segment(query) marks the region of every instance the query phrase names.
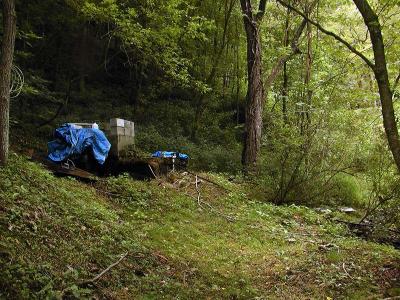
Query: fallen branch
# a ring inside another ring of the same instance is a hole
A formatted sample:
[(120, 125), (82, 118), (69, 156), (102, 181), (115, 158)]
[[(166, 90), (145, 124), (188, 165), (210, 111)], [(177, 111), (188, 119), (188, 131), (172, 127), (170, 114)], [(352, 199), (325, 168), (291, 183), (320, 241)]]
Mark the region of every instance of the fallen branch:
[(202, 179), (221, 188), (227, 191), (231, 191), (230, 190), (220, 184), (213, 181), (209, 179), (199, 175), (195, 173), (190, 171), (185, 171), (192, 175)]
[(148, 164), (148, 166), (151, 172), (155, 179), (157, 179), (157, 177), (150, 164)]
[(200, 199), (200, 191), (198, 187), (198, 175), (196, 175), (196, 176), (195, 180), (196, 178), (195, 184), (196, 190), (198, 194), (197, 198), (197, 202), (199, 206), (201, 206)]
[[(336, 219), (330, 219), (336, 222), (346, 224), (347, 226), (356, 227), (372, 228), (373, 229), (377, 227), (377, 225), (373, 223), (356, 223), (342, 220)], [(385, 230), (396, 234), (400, 234), (400, 231), (389, 228), (385, 228)]]
[(344, 271), (349, 278), (354, 279), (348, 272), (345, 267), (345, 263), (343, 261), (342, 267)]
[(126, 254), (121, 255), (121, 257), (115, 262), (110, 265), (105, 269), (97, 275), (91, 279), (88, 280), (81, 283), (80, 285), (85, 285), (96, 282), (98, 280), (105, 274), (109, 271), (114, 267), (118, 265), (123, 259), (125, 259), (128, 254), (128, 252), (124, 253)]

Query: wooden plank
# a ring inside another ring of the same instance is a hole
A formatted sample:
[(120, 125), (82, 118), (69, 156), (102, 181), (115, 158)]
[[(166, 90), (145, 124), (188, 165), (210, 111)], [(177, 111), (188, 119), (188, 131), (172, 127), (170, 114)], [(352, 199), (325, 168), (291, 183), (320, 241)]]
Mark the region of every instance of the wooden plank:
[(61, 175), (65, 175), (84, 179), (93, 180), (97, 180), (96, 176), (93, 174), (82, 169), (72, 166), (68, 168), (68, 167), (52, 162), (46, 158), (43, 157), (38, 155), (32, 155), (32, 160), (37, 161), (41, 163), (48, 169), (55, 174)]

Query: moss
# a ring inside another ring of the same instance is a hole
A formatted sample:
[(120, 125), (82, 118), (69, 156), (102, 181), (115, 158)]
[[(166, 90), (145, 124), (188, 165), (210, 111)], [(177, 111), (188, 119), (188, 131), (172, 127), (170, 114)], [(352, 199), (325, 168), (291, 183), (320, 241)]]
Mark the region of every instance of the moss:
[[(400, 256), (398, 251), (386, 246), (363, 241), (350, 236), (344, 227), (330, 222), (306, 207), (293, 205), (285, 207), (251, 201), (246, 195), (247, 186), (230, 182), (220, 175), (206, 174), (229, 190), (217, 192), (212, 185), (202, 184), (202, 199), (211, 204), (219, 214), (204, 207), (199, 207), (194, 199), (188, 196), (190, 187), (184, 190), (163, 187), (156, 182), (135, 181), (126, 176), (108, 179), (91, 186), (72, 179), (55, 177), (40, 166), (21, 156), (12, 155), (11, 162), (0, 174), (0, 264), (5, 267), (0, 270), (0, 297), (25, 299), (68, 296), (78, 298), (96, 295), (100, 297), (119, 298), (230, 298), (245, 299), (257, 297), (280, 298), (317, 298), (321, 297), (350, 298), (381, 297), (396, 289), (398, 280), (386, 285), (385, 273), (397, 274)], [(92, 286), (80, 286), (81, 282), (93, 277), (119, 258), (125, 252), (129, 253), (125, 259)], [(235, 216), (235, 222), (230, 222), (220, 214)]]

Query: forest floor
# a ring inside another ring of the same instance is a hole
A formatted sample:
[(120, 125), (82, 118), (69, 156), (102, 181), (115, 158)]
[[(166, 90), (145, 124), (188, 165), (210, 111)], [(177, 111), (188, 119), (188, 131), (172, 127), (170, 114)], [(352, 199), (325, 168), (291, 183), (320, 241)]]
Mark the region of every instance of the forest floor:
[[(279, 206), (253, 201), (248, 197), (251, 187), (239, 182), (230, 182), (223, 175), (203, 174), (219, 184), (217, 185), (204, 181), (199, 185), (201, 198), (198, 203), (194, 177), (177, 178), (173, 184), (166, 181), (136, 181), (126, 176), (104, 179), (96, 183), (85, 183), (69, 178), (56, 178), (38, 164), (29, 161), (23, 156), (12, 154), (9, 166), (0, 172), (0, 275), (0, 299), (28, 299), (49, 297), (119, 299), (326, 299), (336, 298), (371, 299), (400, 296), (400, 252), (392, 247), (362, 240), (352, 235), (344, 225), (330, 221), (323, 215), (310, 208), (297, 206)], [(110, 266), (110, 270), (95, 278)]]

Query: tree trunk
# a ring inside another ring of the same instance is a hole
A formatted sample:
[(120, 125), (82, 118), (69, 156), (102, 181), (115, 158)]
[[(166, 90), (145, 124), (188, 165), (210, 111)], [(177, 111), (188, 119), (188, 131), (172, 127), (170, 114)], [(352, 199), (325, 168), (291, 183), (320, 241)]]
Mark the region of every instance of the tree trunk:
[(373, 50), (375, 63), (373, 69), (378, 86), (382, 108), (382, 113), (384, 126), (388, 141), (389, 147), (391, 151), (398, 170), (400, 173), (400, 143), (397, 125), (394, 112), (393, 103), (393, 97), (390, 85), (387, 67), (384, 45), (381, 29), (378, 16), (372, 9), (366, 0), (353, 0), (361, 14), (367, 27), (368, 27)]
[(242, 162), (245, 172), (255, 172), (257, 161), (261, 145), (261, 138), (263, 122), (262, 118), (264, 103), (264, 90), (262, 78), (262, 57), (260, 37), (260, 25), (265, 7), (265, 1), (260, 2), (259, 12), (254, 17), (250, 0), (241, 0), (241, 7), (243, 14), (243, 18), (247, 41), (247, 55), (248, 77), (248, 84), (247, 97), (244, 146), (242, 157)]
[[(245, 172), (254, 171), (255, 169), (261, 144), (261, 137), (263, 124), (262, 119), (264, 104), (264, 98), (266, 98), (267, 93), (274, 81), (287, 61), (301, 52), (298, 47), (298, 41), (306, 25), (306, 21), (304, 19), (296, 30), (291, 43), (292, 52), (279, 58), (273, 67), (267, 78), (265, 87), (262, 80), (262, 62), (260, 37), (259, 33), (260, 29), (260, 24), (265, 12), (266, 1), (260, 0), (259, 9), (255, 17), (253, 14), (250, 0), (240, 0), (247, 41), (248, 86), (246, 111), (245, 134), (244, 150), (242, 156), (242, 162)], [(310, 5), (310, 10), (315, 6), (316, 0)]]
[(11, 71), (12, 67), (16, 30), (16, 17), (14, 0), (3, 0), (3, 32), (2, 49), (0, 63), (0, 165), (5, 165), (7, 161), (9, 144), (9, 117), (10, 95), (10, 91)]
[[(286, 125), (288, 122), (287, 108), (288, 92), (288, 80), (287, 65), (287, 61), (285, 61), (283, 65), (283, 73), (282, 94), (282, 110), (283, 120)], [(290, 13), (290, 9), (287, 9), (287, 13), (285, 23), (284, 45), (286, 49), (289, 45), (289, 29)]]
[[(305, 71), (305, 76), (304, 81), (306, 89), (306, 97), (305, 101), (306, 105), (305, 107), (306, 111), (305, 113), (307, 122), (306, 122), (305, 126), (307, 127), (309, 126), (311, 122), (311, 118), (310, 113), (312, 101), (312, 93), (313, 93), (310, 87), (312, 64), (313, 59), (312, 56), (312, 30), (311, 23), (307, 22), (306, 28), (307, 36), (307, 47)], [(310, 5), (309, 3), (306, 3), (305, 15), (306, 14), (308, 18), (309, 18), (311, 14)]]

